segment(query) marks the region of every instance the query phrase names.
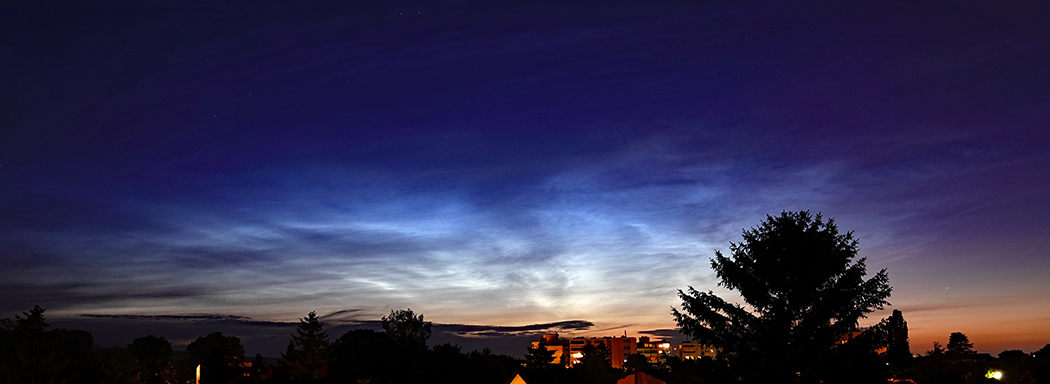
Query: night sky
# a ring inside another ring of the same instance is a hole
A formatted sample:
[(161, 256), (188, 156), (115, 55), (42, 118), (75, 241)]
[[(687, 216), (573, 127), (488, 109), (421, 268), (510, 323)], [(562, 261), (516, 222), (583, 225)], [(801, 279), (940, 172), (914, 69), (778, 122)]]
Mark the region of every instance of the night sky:
[[(437, 324), (432, 340), (521, 356), (530, 335), (547, 330), (581, 336), (676, 334), (669, 309), (680, 304), (675, 291), (690, 286), (723, 294), (709, 266), (709, 258), (769, 215), (790, 209), (820, 212), (857, 237), (870, 274), (887, 268), (894, 291), (889, 300), (910, 324), (912, 352), (922, 353), (953, 332), (965, 332), (980, 352), (1038, 349), (1050, 341), (1050, 7), (1047, 2), (683, 2), (568, 4), (561, 2), (288, 2), (293, 5), (104, 2), (87, 5), (16, 0), (0, 10), (0, 318), (43, 305), (52, 326), (90, 330), (100, 346), (123, 345), (147, 333), (168, 337), (178, 348), (216, 329), (241, 337), (249, 354), (278, 355), (299, 317), (317, 310), (337, 337), (350, 327), (371, 327), (391, 309), (411, 308)], [(889, 315), (879, 311), (861, 325)]]

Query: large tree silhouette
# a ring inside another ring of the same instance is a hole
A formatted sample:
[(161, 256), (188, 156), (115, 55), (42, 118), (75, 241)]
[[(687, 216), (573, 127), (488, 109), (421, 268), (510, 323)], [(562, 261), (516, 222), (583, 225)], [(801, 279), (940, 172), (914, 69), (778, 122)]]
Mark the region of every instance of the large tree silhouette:
[(701, 292), (690, 286), (687, 292), (679, 291), (683, 310), (671, 309), (680, 331), (696, 341), (717, 347), (736, 372), (749, 383), (819, 382), (818, 364), (847, 333), (856, 330), (859, 319), (885, 306), (891, 290), (885, 269), (868, 279), (864, 258), (857, 260), (858, 244), (851, 231), (840, 235), (833, 219), (824, 221), (820, 214), (813, 216), (807, 210), (770, 216), (757, 227), (743, 231), (743, 243), (731, 243), (728, 257), (717, 251), (710, 265), (720, 279), (719, 286), (737, 292), (747, 305), (732, 303), (710, 292)]
[(130, 354), (126, 348), (120, 347), (114, 347), (104, 351), (101, 361), (101, 367), (103, 371), (103, 382), (110, 384), (134, 384), (138, 375), (138, 366), (135, 358)]
[(321, 378), (324, 365), (328, 363), (330, 358), (330, 344), (328, 332), (323, 329), (323, 325), (320, 321), (315, 312), (310, 312), (306, 317), (302, 318), (288, 347), (288, 351), (282, 356), (283, 362), (291, 368), (293, 378), (314, 379)]
[(239, 338), (232, 336), (225, 336), (220, 332), (214, 332), (205, 336), (197, 338), (187, 346), (186, 350), (192, 359), (201, 364), (201, 384), (219, 384), (226, 383), (236, 377), (237, 370), (244, 358), (244, 350)]
[(153, 335), (149, 335), (143, 337), (137, 338), (127, 346), (127, 351), (137, 362), (138, 369), (146, 384), (164, 383), (164, 379), (162, 376), (172, 360), (172, 348), (170, 343), (163, 337), (157, 337)]
[(1032, 369), (1034, 378), (1036, 379), (1036, 382), (1041, 384), (1046, 383), (1050, 383), (1050, 343), (1048, 343), (1039, 350), (1032, 353), (1033, 359)]
[(416, 315), (410, 308), (404, 310), (392, 310), (390, 314), (382, 318), (382, 326), (388, 337), (396, 344), (400, 347), (412, 350), (425, 350), (427, 346), (426, 342), (432, 334), (432, 323), (424, 320), (423, 314)]
[(332, 355), (333, 367), (331, 374), (336, 377), (363, 381), (382, 382), (380, 378), (387, 377), (399, 360), (390, 357), (396, 355), (397, 349), (393, 345), (386, 333), (365, 329), (355, 329), (348, 332), (336, 340), (332, 346)]
[(895, 376), (901, 374), (910, 364), (912, 357), (910, 348), (907, 323), (904, 319), (900, 310), (894, 309), (891, 316), (885, 320), (880, 326), (885, 334), (886, 340), (886, 348), (885, 358)]
[(590, 384), (608, 384), (615, 383), (619, 378), (620, 371), (611, 367), (611, 352), (607, 344), (601, 343), (585, 345), (582, 350), (582, 357), (579, 363), (572, 368), (577, 371), (577, 375), (581, 378), (583, 383)]
[(103, 373), (91, 352), (94, 341), (90, 333), (81, 330), (47, 329), (50, 325), (45, 321), (44, 309), (35, 305), (31, 310), (23, 313), (24, 317), (17, 315), (12, 319), (0, 319), (0, 382), (14, 384), (21, 383), (32, 384), (49, 383), (56, 384), (100, 381)]
[(966, 335), (960, 332), (954, 332), (950, 334), (948, 343), (946, 347), (946, 352), (951, 355), (960, 356), (970, 355), (976, 353), (973, 349), (973, 344), (971, 343)]
[(49, 325), (45, 320), (44, 309), (39, 306), (35, 306), (31, 310), (23, 313), (24, 317), (15, 315), (14, 319), (6, 319), (0, 320), (0, 362), (0, 371), (9, 383), (27, 383), (50, 382), (55, 380), (54, 368), (59, 361), (59, 350), (53, 338), (45, 330)]

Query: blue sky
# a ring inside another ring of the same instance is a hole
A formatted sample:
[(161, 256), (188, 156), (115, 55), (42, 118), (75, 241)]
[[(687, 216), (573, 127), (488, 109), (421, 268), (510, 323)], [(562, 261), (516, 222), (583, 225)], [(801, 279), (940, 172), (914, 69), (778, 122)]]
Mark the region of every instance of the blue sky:
[[(858, 237), (871, 274), (886, 267), (895, 290), (889, 301), (909, 319), (914, 352), (956, 331), (965, 332), (980, 351), (1035, 350), (1050, 340), (1042, 325), (1050, 318), (1047, 242), (1049, 72), (1044, 5), (888, 4), (660, 3), (572, 4), (386, 3), (382, 5), (318, 3), (302, 6), (112, 3), (84, 8), (51, 8), (18, 2), (3, 11), (0, 68), (0, 290), (0, 310), (11, 315), (40, 303), (57, 324), (92, 328), (99, 343), (122, 344), (147, 332), (182, 340), (241, 322), (293, 322), (310, 311), (331, 315), (332, 324), (367, 326), (391, 309), (410, 307), (450, 330), (444, 339), (518, 354), (516, 338), (544, 328), (593, 336), (671, 329), (677, 288), (718, 289), (707, 260), (768, 215), (791, 209), (821, 212)], [(288, 325), (235, 328), (251, 351), (277, 354)], [(465, 339), (454, 324), (485, 326), (542, 326)]]

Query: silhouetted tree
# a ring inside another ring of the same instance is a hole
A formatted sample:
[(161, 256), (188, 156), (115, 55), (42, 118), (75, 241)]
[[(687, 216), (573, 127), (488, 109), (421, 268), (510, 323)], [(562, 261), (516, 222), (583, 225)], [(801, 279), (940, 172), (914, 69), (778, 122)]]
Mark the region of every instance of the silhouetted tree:
[[(894, 377), (900, 376), (908, 367), (912, 358), (909, 345), (907, 324), (899, 310), (894, 310), (891, 316), (853, 337), (847, 342), (833, 349), (830, 357), (831, 363), (825, 365), (828, 372), (839, 371), (836, 375), (844, 382), (857, 382), (857, 377), (880, 380), (888, 378), (887, 375)], [(884, 349), (886, 353), (879, 355), (879, 349)]]
[[(187, 356), (181, 356), (173, 359), (171, 363), (171, 372), (166, 378), (167, 382), (171, 384), (193, 384), (195, 381), (197, 371), (197, 367), (203, 363), (203, 360)], [(211, 379), (204, 379), (204, 383), (206, 383)]]
[(584, 383), (591, 384), (610, 384), (615, 383), (620, 377), (619, 372), (612, 367), (610, 361), (611, 354), (608, 346), (603, 343), (585, 345), (582, 350), (582, 356), (579, 363), (573, 367), (578, 373)]
[(988, 355), (979, 355), (972, 350), (972, 346), (964, 334), (956, 332), (951, 334), (948, 348), (943, 348), (940, 343), (934, 342), (934, 350), (927, 351), (927, 355), (913, 360), (912, 366), (902, 377), (908, 378), (922, 384), (955, 383), (976, 383), (995, 382), (994, 380), (985, 378), (987, 371), (995, 366), (994, 358)]
[(220, 332), (214, 332), (202, 337), (199, 337), (188, 345), (186, 350), (190, 357), (201, 363), (201, 384), (224, 384), (235, 378), (241, 362), (244, 358), (244, 350), (239, 338), (232, 336), (225, 336)]
[(653, 364), (651, 364), (648, 358), (641, 354), (637, 353), (628, 356), (624, 364), (624, 367), (627, 371), (632, 372), (645, 372), (649, 371), (653, 369)]
[(594, 351), (594, 356), (602, 358), (606, 361), (606, 363), (611, 365), (612, 361), (612, 352), (607, 344), (603, 343), (598, 343), (594, 345), (595, 350)]
[(967, 355), (976, 353), (972, 348), (973, 346), (966, 335), (960, 332), (952, 332), (950, 335), (946, 350), (947, 353), (953, 355)]
[(929, 356), (934, 356), (943, 355), (945, 354), (945, 350), (939, 342), (935, 341), (933, 343), (933, 348), (930, 350), (926, 351), (926, 355)]
[(1032, 369), (1034, 378), (1038, 384), (1050, 384), (1050, 342), (1039, 350), (1033, 352)]
[(720, 358), (680, 359), (674, 356), (668, 356), (665, 360), (668, 371), (665, 376), (667, 383), (688, 384), (706, 384), (717, 383), (722, 384), (737, 383), (738, 376), (730, 372), (725, 360)]
[(392, 357), (395, 353), (395, 348), (386, 333), (365, 329), (356, 329), (348, 332), (336, 340), (333, 344), (333, 374), (338, 378), (344, 378), (356, 380), (369, 380), (373, 382), (379, 382), (388, 377), (397, 361)]
[(46, 335), (44, 330), (49, 326), (43, 314), (45, 310), (39, 306), (35, 306), (27, 312), (23, 312), (24, 318), (16, 314), (14, 319), (4, 319), (2, 326), (4, 333), (4, 342), (3, 349), (0, 353), (0, 371), (9, 383), (37, 383), (54, 381), (55, 377), (53, 370), (58, 362), (57, 353), (57, 345)]
[(265, 364), (262, 354), (257, 353), (252, 362), (251, 369), (252, 367), (252, 377), (260, 377), (265, 371)]
[(900, 310), (894, 309), (891, 316), (884, 321), (882, 325), (887, 338), (886, 343), (886, 361), (890, 365), (892, 373), (895, 375), (899, 374), (908, 368), (908, 365), (912, 358), (910, 348), (907, 323), (904, 319)]
[(93, 353), (94, 345), (94, 338), (89, 332), (82, 330), (54, 329), (48, 332), (58, 345), (60, 365), (62, 369), (58, 372), (59, 377), (54, 383), (82, 384), (97, 383), (103, 375), (98, 357)]
[(551, 366), (555, 358), (555, 351), (548, 349), (545, 339), (541, 339), (538, 345), (534, 348), (530, 346), (526, 348), (528, 352), (526, 356), (526, 367), (533, 369), (545, 369)]
[[(493, 354), (487, 347), (481, 351), (473, 351), (467, 354), (467, 367), (461, 371), (461, 375), (467, 382), (480, 384), (487, 383), (500, 383), (505, 382), (510, 375), (522, 366), (518, 360), (506, 355), (501, 355)], [(547, 371), (556, 372), (562, 372), (567, 370), (556, 369)]]
[(887, 364), (877, 351), (886, 346), (888, 337), (884, 326), (887, 322), (885, 321), (871, 328), (834, 347), (828, 355), (821, 362), (821, 382), (827, 384), (867, 384), (885, 383), (890, 376)]
[(78, 330), (70, 331), (62, 329), (45, 330), (50, 325), (45, 321), (44, 309), (35, 305), (31, 310), (23, 313), (24, 317), (17, 315), (12, 319), (0, 319), (0, 375), (8, 384), (21, 383), (79, 384), (101, 380), (102, 373), (101, 366), (91, 353), (93, 338), (89, 332)]
[(390, 314), (382, 318), (382, 326), (388, 337), (396, 344), (400, 347), (417, 351), (426, 349), (426, 343), (431, 335), (432, 323), (425, 321), (422, 314), (417, 315), (410, 309), (404, 310), (392, 310)]
[(903, 376), (908, 379), (911, 379), (917, 383), (926, 384), (952, 384), (961, 383), (964, 379), (943, 351), (938, 342), (933, 349), (924, 356), (915, 359), (911, 367)]
[(400, 369), (394, 370), (394, 382), (410, 382), (420, 379), (414, 373), (422, 369), (426, 362), (424, 356), (427, 351), (427, 341), (431, 335), (432, 323), (425, 321), (422, 314), (416, 314), (410, 309), (404, 310), (392, 310), (390, 314), (382, 318), (382, 327), (394, 346), (396, 352), (393, 356), (399, 363)]
[(163, 376), (168, 368), (172, 358), (172, 349), (171, 345), (165, 338), (148, 335), (148, 336), (137, 338), (132, 343), (127, 346), (127, 352), (134, 358), (137, 363), (137, 368), (142, 376), (141, 382), (148, 384), (159, 384), (164, 382)]
[(230, 360), (217, 348), (212, 348), (205, 356), (202, 361), (201, 368), (201, 384), (218, 384), (227, 383), (236, 378), (236, 367), (230, 363)]
[(756, 228), (743, 231), (743, 243), (730, 243), (731, 255), (727, 257), (717, 250), (710, 265), (720, 279), (719, 286), (739, 292), (748, 307), (731, 303), (709, 292), (700, 292), (689, 286), (688, 292), (678, 291), (683, 301), (682, 310), (671, 310), (681, 331), (698, 342), (719, 348), (733, 369), (748, 382), (761, 383), (819, 382), (819, 373), (814, 369), (844, 335), (856, 329), (859, 319), (885, 306), (891, 290), (885, 269), (866, 280), (865, 258), (854, 261), (858, 251), (858, 243), (851, 232), (840, 234), (832, 218), (825, 223), (820, 214), (813, 216), (807, 211), (785, 212), (776, 217), (769, 216)]
[(486, 384), (504, 382), (517, 369), (523, 369), (520, 360), (504, 355), (494, 355), (488, 350), (464, 354), (459, 346), (446, 343), (435, 345), (431, 348), (408, 353), (393, 343), (386, 333), (363, 329), (355, 329), (341, 336), (333, 343), (333, 357), (329, 379), (333, 383), (361, 383), (384, 384), (424, 382), (438, 384)]
[(287, 352), (281, 355), (283, 362), (292, 369), (292, 378), (317, 379), (322, 377), (322, 369), (330, 360), (330, 344), (328, 332), (323, 329), (323, 325), (320, 321), (315, 312), (311, 311), (306, 317), (302, 318), (291, 341)]
[(999, 365), (1003, 373), (1002, 383), (1007, 384), (1034, 384), (1035, 380), (1033, 377), (1032, 367), (1033, 359), (1030, 355), (1019, 350), (1007, 350), (998, 354), (999, 361)]
[(225, 336), (220, 332), (214, 332), (205, 336), (199, 337), (193, 341), (187, 346), (186, 350), (189, 355), (194, 358), (202, 359), (208, 355), (212, 350), (218, 350), (222, 356), (226, 357), (230, 362), (239, 364), (244, 358), (244, 349), (239, 338), (232, 336)]
[(413, 379), (408, 382), (419, 382), (459, 384), (464, 383), (463, 372), (467, 367), (467, 356), (462, 353), (460, 346), (447, 343), (444, 343), (433, 346), (430, 350), (425, 353), (419, 368), (413, 372)]
[(107, 384), (134, 384), (136, 381), (136, 372), (138, 368), (136, 361), (125, 347), (114, 347), (105, 351), (102, 358), (103, 382)]

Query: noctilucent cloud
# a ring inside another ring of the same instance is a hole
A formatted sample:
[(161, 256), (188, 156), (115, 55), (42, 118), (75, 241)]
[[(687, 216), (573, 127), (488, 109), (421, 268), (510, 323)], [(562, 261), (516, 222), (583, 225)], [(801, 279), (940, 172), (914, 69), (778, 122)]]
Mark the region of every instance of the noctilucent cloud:
[(298, 318), (316, 310), (337, 333), (348, 327), (371, 327), (391, 309), (410, 308), (438, 324), (434, 339), (521, 356), (535, 334), (676, 336), (670, 310), (686, 286), (724, 293), (709, 267), (709, 258), (766, 217), (787, 210), (810, 210), (835, 218), (842, 231), (855, 231), (870, 274), (886, 268), (894, 290), (890, 301), (909, 323), (913, 353), (924, 351), (953, 332), (964, 332), (981, 352), (1037, 349), (1050, 341), (1050, 139), (1050, 28), (1047, 4), (942, 3), (806, 4), (759, 2), (568, 5), (560, 3), (427, 2), (244, 4), (114, 2), (106, 5), (43, 6), (33, 2), (0, 6), (0, 292), (0, 318), (42, 305), (52, 325), (91, 330), (100, 345), (122, 345), (147, 334), (166, 336), (178, 345), (217, 329), (243, 338), (249, 353), (278, 354)]

